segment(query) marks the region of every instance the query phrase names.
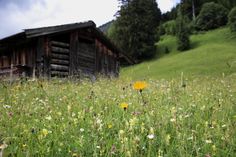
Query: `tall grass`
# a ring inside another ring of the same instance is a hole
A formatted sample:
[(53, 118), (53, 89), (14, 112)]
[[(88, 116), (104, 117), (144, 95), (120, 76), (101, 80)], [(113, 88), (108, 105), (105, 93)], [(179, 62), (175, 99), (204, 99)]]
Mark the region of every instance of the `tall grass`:
[[(126, 156), (169, 156), (200, 156), (235, 156), (236, 150), (236, 87), (235, 76), (224, 78), (225, 77), (214, 78), (196, 78), (192, 80), (182, 79), (183, 80), (176, 79), (168, 81), (164, 80), (146, 80), (147, 86), (141, 93), (132, 88), (134, 81), (125, 79), (109, 80), (101, 79), (94, 83), (88, 81), (74, 82), (58, 80), (46, 81), (22, 81), (11, 84), (5, 82), (1, 82), (0, 87), (0, 143), (8, 146), (3, 150), (4, 156), (17, 156), (21, 157), (30, 156), (72, 156), (76, 157), (89, 156), (115, 156), (119, 157)], [(128, 104), (126, 111), (119, 105), (124, 102)]]

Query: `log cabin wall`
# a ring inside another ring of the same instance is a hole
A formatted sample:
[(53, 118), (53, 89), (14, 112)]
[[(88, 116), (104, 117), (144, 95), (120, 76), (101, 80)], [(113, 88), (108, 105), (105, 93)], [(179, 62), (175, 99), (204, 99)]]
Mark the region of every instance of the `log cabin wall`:
[(90, 28), (85, 28), (87, 29), (82, 29), (71, 32), (70, 39), (70, 65), (69, 67), (70, 71), (70, 75), (76, 76), (85, 75), (94, 75), (101, 74), (109, 76), (118, 76), (119, 70), (118, 58), (118, 54), (114, 52), (103, 42), (97, 37), (93, 33)]
[[(32, 74), (38, 77), (50, 77), (57, 76), (61, 77), (72, 76), (79, 76), (83, 75), (90, 76), (95, 76), (98, 74), (102, 74), (108, 76), (118, 76), (119, 70), (119, 51), (115, 47), (96, 27), (94, 23), (90, 21), (85, 23), (64, 25), (31, 29), (26, 30), (23, 32), (7, 38), (1, 41), (4, 45), (1, 47), (0, 58), (0, 68), (7, 67), (12, 67), (10, 65), (28, 67), (28, 71)], [(15, 46), (7, 46), (11, 44)], [(7, 51), (4, 47), (8, 47)]]
[(38, 38), (37, 37), (37, 41), (36, 52), (37, 50), (36, 57), (36, 76), (39, 77), (49, 77), (50, 75), (50, 58), (51, 52), (49, 42), (49, 37), (47, 36), (43, 36)]
[(97, 59), (96, 57), (97, 62), (96, 63), (97, 67), (97, 71), (105, 75), (113, 76), (117, 77), (119, 72), (119, 67), (118, 54), (114, 52), (110, 49), (98, 39), (96, 39), (96, 51)]
[(50, 58), (49, 62), (50, 76), (51, 77), (57, 76), (58, 77), (65, 77), (69, 76), (70, 71), (69, 67), (70, 61), (70, 33), (64, 33), (66, 34), (61, 34), (49, 37), (49, 47), (48, 51)]
[(71, 32), (70, 43), (70, 75), (75, 76), (82, 76), (80, 75), (88, 76), (95, 75), (96, 71), (96, 55), (95, 44), (95, 40), (91, 33), (91, 30), (89, 29), (80, 29), (82, 30), (78, 30)]
[(27, 43), (19, 45), (12, 45), (10, 48), (10, 46), (6, 49), (4, 53), (0, 54), (0, 68), (5, 70), (5, 74), (3, 71), (3, 75), (7, 75), (10, 73), (11, 68), (12, 68), (16, 69), (14, 74), (22, 76), (28, 76), (32, 75), (33, 69), (35, 66), (35, 62), (36, 58), (35, 56), (36, 52), (34, 43), (32, 42), (28, 42), (30, 43)]

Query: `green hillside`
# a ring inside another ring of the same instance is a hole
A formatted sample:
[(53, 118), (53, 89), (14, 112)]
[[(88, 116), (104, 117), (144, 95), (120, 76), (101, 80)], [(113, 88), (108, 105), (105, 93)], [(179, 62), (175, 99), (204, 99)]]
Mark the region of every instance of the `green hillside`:
[[(163, 78), (168, 79), (174, 78), (180, 76), (182, 72), (184, 75), (189, 77), (202, 76), (218, 76), (223, 74), (227, 75), (232, 74), (236, 72), (236, 37), (231, 34), (228, 28), (221, 28), (219, 29), (191, 36), (191, 44), (192, 48), (190, 50), (183, 52), (178, 52), (176, 49), (176, 41), (175, 37), (171, 36), (162, 36), (160, 42), (157, 43), (158, 51), (159, 55), (156, 59), (139, 64), (131, 67), (123, 68), (121, 71), (121, 77), (130, 77), (133, 79), (137, 79), (154, 78), (159, 79)], [(165, 47), (168, 47), (170, 53), (164, 56)]]

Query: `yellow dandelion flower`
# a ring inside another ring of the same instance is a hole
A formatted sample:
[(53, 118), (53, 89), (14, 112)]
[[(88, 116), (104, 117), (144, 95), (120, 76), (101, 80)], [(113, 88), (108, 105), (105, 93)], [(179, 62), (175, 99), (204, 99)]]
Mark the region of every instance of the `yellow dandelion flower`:
[(128, 104), (126, 103), (122, 103), (121, 102), (120, 107), (125, 110), (128, 108)]
[(47, 129), (43, 129), (42, 131), (42, 135), (45, 136), (47, 136), (49, 132), (48, 131)]
[(136, 81), (133, 85), (133, 87), (134, 89), (139, 91), (142, 92), (142, 90), (146, 88), (147, 87), (147, 83), (144, 81)]
[(108, 128), (111, 129), (113, 127), (112, 124), (108, 124)]

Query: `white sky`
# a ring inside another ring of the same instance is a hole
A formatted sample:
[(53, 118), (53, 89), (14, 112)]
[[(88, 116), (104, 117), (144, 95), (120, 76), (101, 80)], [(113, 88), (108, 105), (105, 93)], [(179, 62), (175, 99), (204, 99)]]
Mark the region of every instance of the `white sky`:
[[(22, 29), (38, 27), (54, 25), (79, 22), (85, 21), (92, 20), (99, 26), (113, 19), (114, 19), (114, 14), (117, 12), (119, 4), (118, 4), (117, 0), (63, 0), (27, 0), (23, 1), (11, 0), (12, 1), (4, 0), (0, 0), (0, 17), (0, 39), (4, 37), (8, 36), (21, 31)], [(177, 0), (157, 0), (159, 8), (164, 12), (168, 11), (175, 5)], [(25, 7), (24, 2), (27, 3), (31, 2), (28, 7)], [(5, 4), (4, 7), (1, 3)], [(21, 1), (23, 4), (19, 4)]]

